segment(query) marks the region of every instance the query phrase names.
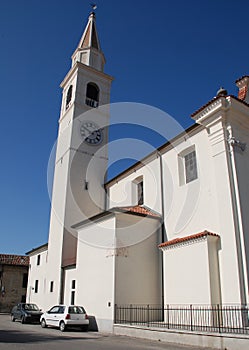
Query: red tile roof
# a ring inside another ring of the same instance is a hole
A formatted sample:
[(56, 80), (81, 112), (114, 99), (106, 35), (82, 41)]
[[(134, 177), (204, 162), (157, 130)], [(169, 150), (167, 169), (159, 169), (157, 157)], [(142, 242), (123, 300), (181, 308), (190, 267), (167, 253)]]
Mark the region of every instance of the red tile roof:
[(111, 208), (114, 210), (119, 210), (124, 212), (128, 212), (136, 214), (139, 214), (145, 216), (150, 216), (158, 218), (160, 218), (160, 215), (157, 213), (153, 211), (149, 208), (143, 206), (137, 205), (138, 206), (121, 207)]
[(16, 255), (4, 254), (0, 254), (0, 264), (11, 265), (24, 266), (28, 266), (29, 264), (29, 257), (27, 256)]
[(184, 242), (185, 242), (198, 239), (204, 237), (209, 236), (220, 237), (218, 234), (212, 233), (208, 231), (204, 230), (206, 231), (204, 231), (200, 233), (195, 234), (188, 236), (183, 237), (174, 239), (163, 243), (159, 245), (159, 249), (160, 248), (177, 244)]
[(246, 98), (247, 92), (247, 86), (245, 86), (239, 89), (238, 97), (240, 100), (244, 100)]

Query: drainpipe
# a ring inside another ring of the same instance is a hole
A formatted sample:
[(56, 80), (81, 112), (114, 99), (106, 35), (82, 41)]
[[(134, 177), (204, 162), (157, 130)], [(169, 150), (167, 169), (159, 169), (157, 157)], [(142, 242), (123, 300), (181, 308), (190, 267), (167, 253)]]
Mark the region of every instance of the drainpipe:
[(59, 302), (60, 304), (64, 304), (64, 289), (65, 285), (64, 284), (65, 274), (65, 270), (62, 266), (61, 268), (60, 277), (60, 285), (59, 298)]
[[(158, 151), (159, 160), (160, 174), (160, 180), (161, 200), (161, 208), (162, 216), (161, 235), (161, 242), (162, 244), (165, 240), (165, 229), (164, 218), (165, 220), (164, 211), (165, 208), (164, 203), (164, 177), (162, 157), (162, 154)], [(162, 306), (164, 309), (164, 277), (163, 258), (163, 252), (161, 249), (161, 271), (162, 291)]]
[(240, 288), (241, 304), (246, 306), (247, 302), (247, 287), (245, 265), (246, 267), (246, 259), (244, 247), (243, 227), (241, 211), (240, 202), (240, 198), (238, 184), (238, 180), (236, 170), (236, 166), (234, 150), (235, 147), (239, 147), (243, 153), (245, 149), (245, 145), (236, 140), (232, 135), (232, 129), (231, 125), (227, 125), (226, 129), (227, 129), (229, 137), (228, 142), (228, 151), (229, 155), (228, 160), (229, 167), (228, 167), (231, 178), (232, 201), (233, 205), (235, 221), (235, 229), (237, 249), (238, 259), (238, 265), (240, 281)]

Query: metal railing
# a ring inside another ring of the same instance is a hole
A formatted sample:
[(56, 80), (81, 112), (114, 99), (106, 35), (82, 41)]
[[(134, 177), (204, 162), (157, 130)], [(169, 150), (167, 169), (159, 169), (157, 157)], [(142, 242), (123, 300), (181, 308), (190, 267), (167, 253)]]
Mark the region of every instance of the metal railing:
[(88, 97), (86, 97), (85, 102), (88, 106), (95, 108), (97, 108), (99, 106), (99, 102), (96, 100), (94, 100)]
[(168, 305), (164, 306), (156, 305), (115, 305), (115, 324), (121, 324), (138, 325), (148, 327), (194, 331), (228, 333), (245, 334), (249, 334), (248, 307), (247, 305), (241, 306), (230, 306), (219, 305), (211, 306), (189, 305), (176, 306)]

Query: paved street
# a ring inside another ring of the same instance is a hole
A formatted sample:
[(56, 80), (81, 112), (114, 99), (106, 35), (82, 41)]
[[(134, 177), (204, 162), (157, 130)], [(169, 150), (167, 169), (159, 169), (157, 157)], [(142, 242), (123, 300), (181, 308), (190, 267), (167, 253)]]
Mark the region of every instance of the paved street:
[(16, 350), (32, 349), (41, 350), (45, 349), (48, 350), (52, 349), (67, 350), (128, 350), (132, 349), (137, 350), (145, 350), (149, 349), (154, 350), (158, 350), (162, 349), (167, 350), (187, 350), (196, 349), (196, 348), (180, 346), (153, 341), (132, 338), (121, 336), (108, 335), (95, 332), (69, 331), (62, 333), (57, 329), (48, 328), (42, 329), (40, 325), (22, 324), (19, 322), (11, 322), (9, 315), (0, 315), (0, 350)]

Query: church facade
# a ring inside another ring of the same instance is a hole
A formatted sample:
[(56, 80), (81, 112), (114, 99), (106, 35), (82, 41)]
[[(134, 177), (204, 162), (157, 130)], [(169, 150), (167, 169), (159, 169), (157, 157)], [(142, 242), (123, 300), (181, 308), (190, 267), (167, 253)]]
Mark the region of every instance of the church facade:
[(61, 85), (63, 92), (55, 164), (49, 237), (48, 243), (28, 252), (30, 264), (27, 299), (45, 310), (59, 303), (82, 304), (89, 314), (96, 318), (98, 329), (112, 332), (115, 305), (138, 304), (203, 304), (207, 305), (228, 304), (248, 305), (249, 231), (249, 147), (249, 77), (245, 76), (237, 80), (238, 96), (228, 95), (224, 89), (220, 89), (216, 96), (192, 115), (195, 124), (108, 182), (106, 176), (108, 165), (108, 126), (110, 122), (110, 112), (109, 108), (112, 77), (104, 73), (105, 58), (100, 46), (95, 20), (95, 14), (91, 13), (81, 40), (72, 57), (72, 66)]

